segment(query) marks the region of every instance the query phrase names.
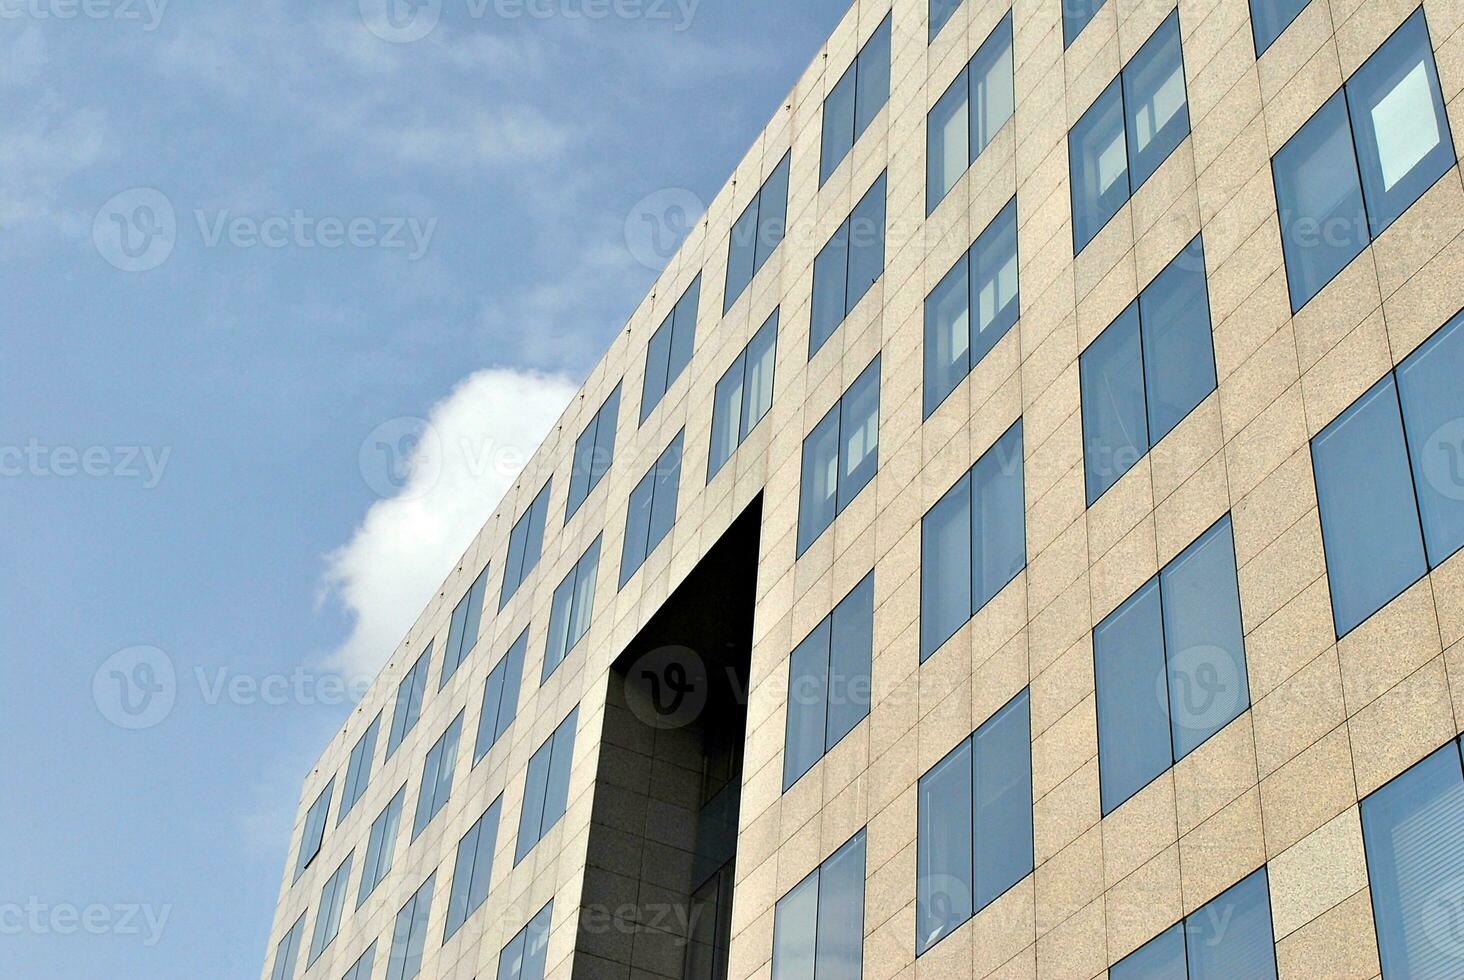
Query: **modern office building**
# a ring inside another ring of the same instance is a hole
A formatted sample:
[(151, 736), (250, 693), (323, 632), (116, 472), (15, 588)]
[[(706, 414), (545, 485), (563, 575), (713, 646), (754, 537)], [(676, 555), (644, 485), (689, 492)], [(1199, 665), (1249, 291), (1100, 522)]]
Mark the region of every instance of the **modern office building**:
[(1429, 0), (858, 0), (717, 197), (306, 780), (262, 976), (276, 980), (655, 978), (1407, 978), (1464, 978), (1464, 424), (1464, 2)]

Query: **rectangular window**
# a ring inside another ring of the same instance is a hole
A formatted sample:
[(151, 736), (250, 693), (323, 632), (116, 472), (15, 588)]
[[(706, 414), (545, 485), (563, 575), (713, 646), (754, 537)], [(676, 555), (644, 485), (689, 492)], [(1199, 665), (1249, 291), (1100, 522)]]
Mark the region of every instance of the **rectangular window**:
[(714, 406), (707, 480), (708, 484), (771, 408), (773, 396), (779, 310), (775, 309), (768, 319), (720, 379), (714, 391)]
[(866, 860), (866, 833), (863, 829), (776, 903), (771, 980), (813, 980), (817, 977), (859, 978), (862, 973)]
[(575, 444), (572, 471), (568, 492), (566, 522), (573, 516), (610, 467), (613, 461), (619, 410), (621, 386), (617, 386), (584, 429)]
[(1019, 419), (922, 519), (921, 584), (921, 661), (928, 659), (1026, 567), (1023, 426)]
[(1087, 503), (1091, 506), (1150, 450), (1216, 389), (1216, 373), (1202, 238), (1197, 235), (1080, 356), (1080, 379)]
[(390, 757), (414, 727), (420, 715), (433, 646), (431, 641), (399, 684), (395, 700), (393, 719), (386, 750), (386, 759)]
[(924, 413), (927, 418), (1006, 334), (1019, 316), (1016, 198), (1011, 199), (925, 301), (925, 347)]
[(412, 980), (420, 974), (435, 883), (435, 872), (420, 887), (417, 891), (400, 910), (395, 921), (386, 976), (386, 980)]
[(1464, 871), (1464, 774), (1458, 742), (1453, 740), (1361, 801), (1361, 815), (1367, 870), (1371, 885), (1372, 906), (1383, 976), (1437, 980), (1460, 976), (1464, 968), (1464, 949), (1456, 939), (1455, 923)]
[(1293, 313), (1298, 311), (1446, 172), (1453, 168), (1456, 158), (1422, 6), (1346, 81), (1345, 85), (1276, 153), (1272, 165), (1280, 214), (1283, 249)]
[(371, 777), (375, 751), (382, 714), (379, 712), (354, 746), (350, 755), (337, 821), (337, 826), (341, 823), (367, 789)]
[(1237, 978), (1273, 978), (1278, 977), (1273, 933), (1267, 868), (1262, 867), (1110, 968), (1109, 980), (1233, 980)]
[(304, 822), (294, 878), (296, 882), (321, 851), (335, 779), (331, 778), (307, 812)]
[(684, 428), (674, 439), (630, 495), (620, 571), (619, 585), (622, 589), (674, 526), (678, 501)]
[(878, 465), (879, 390), (881, 357), (877, 355), (804, 441), (799, 509), (798, 556), (802, 555), (874, 476)]
[(891, 15), (887, 15), (825, 100), (823, 107), (820, 188), (824, 185), (886, 103), (890, 93)]
[(929, 0), (929, 41), (933, 42), (936, 37), (954, 13), (961, 5), (964, 0)]
[(1337, 635), (1345, 636), (1464, 546), (1464, 422), (1464, 401), (1458, 381), (1464, 368), (1464, 315), (1462, 311), (1328, 426), (1311, 443), (1328, 574)]
[(787, 706), (783, 788), (785, 792), (869, 714), (874, 602), (874, 575), (872, 571), (799, 645), (791, 654)]
[(481, 626), (481, 615), (489, 568), (485, 567), (456, 608), (452, 616), (443, 666), (440, 675), (439, 689), (442, 689), (475, 647)]
[(506, 606), (524, 580), (536, 566), (541, 554), (548, 504), (552, 486), (552, 478), (545, 485), (512, 529), (500, 598), (500, 611)]
[(526, 653), (529, 632), (527, 626), (497, 664), (492, 668), (485, 684), (475, 745), (474, 764), (481, 760), (506, 732), (515, 718), (520, 691), (523, 664)]
[(588, 629), (592, 617), (602, 538), (598, 536), (556, 590), (552, 602), (545, 658), (541, 676), (541, 685), (565, 659)]
[(1014, 84), (1011, 15), (1010, 10), (979, 48), (973, 58), (929, 113), (927, 121), (927, 216), (931, 213), (1014, 113)]
[(694, 351), (697, 320), (700, 297), (700, 276), (699, 274), (652, 337), (648, 345), (640, 414), (640, 420), (643, 424), (690, 362)]
[(552, 920), (552, 901), (540, 910), (531, 921), (506, 944), (500, 952), (497, 980), (543, 980), (545, 972), (547, 948)]
[(1102, 810), (1105, 816), (1240, 715), (1250, 703), (1231, 519), (1225, 516), (1095, 628), (1093, 640)]
[(723, 315), (728, 312), (781, 242), (786, 232), (786, 220), (791, 150), (765, 180), (756, 197), (752, 200), (731, 230)]
[(296, 970), (299, 949), (305, 924), (306, 913), (302, 913), (299, 918), (277, 945), (274, 963), (271, 973), (271, 980), (293, 980)]
[(1069, 47), (1103, 5), (1106, 0), (1062, 0), (1064, 49)]
[(926, 951), (1034, 870), (1029, 693), (1024, 689), (920, 779), (918, 789), (917, 868), (917, 956)]
[(429, 751), (425, 761), (416, 809), (411, 840), (415, 840), (448, 801), (450, 797), (464, 713), (460, 712), (452, 723)]
[(1258, 59), (1283, 32), (1308, 4), (1311, 0), (1250, 0), (1250, 8), (1255, 52)]
[(357, 909), (361, 906), (379, 884), (391, 870), (406, 789), (404, 785), (373, 822), (368, 839), (368, 845), (358, 894)]
[(322, 891), (307, 967), (313, 964), (338, 934), (346, 897), (354, 852), (351, 852), (327, 882)]
[(341, 980), (372, 980), (377, 943), (373, 942), (344, 976)]
[(525, 792), (516, 844), (515, 868), (563, 815), (567, 807), (569, 782), (576, 731), (578, 711), (576, 706), (532, 756), (527, 770)]
[(1180, 37), (1178, 10), (1164, 21), (1069, 132), (1074, 251), (1076, 256), (1189, 134), (1190, 128)]
[(831, 336), (883, 272), (885, 256), (886, 175), (882, 173), (820, 253), (815, 262), (809, 358), (813, 356)]
[(501, 794), (461, 839), (458, 846), (447, 913), (444, 940), (444, 945), (484, 902), (489, 892), (502, 800)]

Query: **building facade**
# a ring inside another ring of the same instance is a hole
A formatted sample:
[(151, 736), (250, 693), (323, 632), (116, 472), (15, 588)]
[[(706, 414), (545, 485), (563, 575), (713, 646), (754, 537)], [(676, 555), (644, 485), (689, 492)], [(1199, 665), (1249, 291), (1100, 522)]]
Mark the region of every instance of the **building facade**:
[(1464, 230), (1464, 3), (1430, 0), (857, 0), (586, 382), (557, 426), (307, 778), (262, 975), (271, 980), (634, 978), (1456, 978), (1464, 976), (1464, 765)]

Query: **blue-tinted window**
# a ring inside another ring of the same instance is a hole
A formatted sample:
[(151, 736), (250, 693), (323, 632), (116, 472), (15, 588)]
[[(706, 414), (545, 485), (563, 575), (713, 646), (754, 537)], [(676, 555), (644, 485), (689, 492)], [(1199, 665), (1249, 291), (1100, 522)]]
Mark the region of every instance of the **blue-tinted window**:
[(933, 41), (954, 13), (962, 5), (963, 0), (929, 0), (929, 40)]
[(584, 635), (591, 621), (602, 538), (597, 537), (556, 590), (553, 596), (544, 664), (541, 675), (541, 684), (548, 678)]
[(463, 924), (485, 901), (489, 892), (502, 800), (501, 794), (463, 837), (458, 845), (450, 894), (443, 943), (447, 942)]
[(577, 706), (534, 754), (528, 766), (525, 792), (516, 844), (515, 867), (564, 814), (568, 801), (568, 786), (576, 731), (578, 710)]
[(724, 315), (742, 294), (785, 236), (791, 150), (765, 180), (758, 193), (734, 225), (731, 236), (724, 303)]
[(1272, 980), (1277, 975), (1267, 870), (1262, 867), (1110, 968), (1110, 980)]
[(920, 955), (1031, 872), (1034, 866), (1029, 699), (1025, 689), (920, 779), (918, 788), (916, 954)]
[(874, 595), (874, 576), (871, 572), (795, 650), (790, 660), (784, 767), (784, 790), (788, 789), (869, 713)]
[(813, 356), (836, 330), (883, 272), (885, 256), (886, 174), (881, 174), (815, 260), (809, 358)]
[(1114, 322), (1080, 356), (1080, 366), (1087, 501), (1092, 505), (1217, 387), (1202, 239), (1197, 235)]
[(439, 690), (444, 686), (475, 647), (481, 626), (482, 605), (488, 577), (488, 568), (485, 567), (456, 608), (451, 618), (449, 634), (440, 677)]
[(386, 976), (386, 980), (412, 980), (420, 974), (435, 883), (435, 872), (422, 884), (418, 890), (399, 911), (395, 921)]
[(500, 599), (500, 611), (504, 608), (522, 583), (536, 566), (541, 555), (544, 530), (552, 484), (550, 479), (512, 529)]
[(346, 858), (323, 887), (307, 967), (313, 964), (338, 934), (346, 898), (354, 851)]
[(448, 728), (429, 751), (426, 756), (414, 820), (412, 839), (414, 841), (447, 802), (450, 796), (464, 713), (460, 712)]
[(1113, 966), (1109, 971), (1109, 980), (1188, 980), (1185, 925), (1180, 921)]
[(342, 798), (338, 813), (337, 826), (341, 823), (367, 789), (371, 776), (376, 745), (382, 716), (379, 712), (354, 746), (349, 759), (346, 778), (342, 792)]
[(1250, 703), (1231, 521), (1228, 515), (1201, 536), (1097, 627), (1093, 637), (1099, 742), (1100, 782), (1103, 812), (1110, 812), (1237, 717)]
[(334, 785), (333, 777), (326, 785), (308, 810), (304, 822), (295, 873), (295, 881), (299, 878), (319, 853), (323, 842)]
[(715, 388), (707, 482), (713, 478), (769, 410), (772, 404), (779, 311), (776, 309), (720, 379)]
[(652, 337), (647, 349), (646, 366), (639, 419), (643, 424), (689, 363), (694, 351), (698, 309), (700, 298), (700, 276), (699, 274)]
[(866, 857), (866, 833), (862, 830), (778, 902), (775, 908), (772, 980), (813, 980), (817, 977), (836, 978), (860, 978), (862, 971)]
[(291, 980), (295, 977), (300, 945), (304, 929), (306, 913), (302, 913), (299, 918), (277, 945), (274, 962), (271, 972), (271, 980)]
[(1011, 328), (1019, 314), (1016, 201), (1014, 197), (982, 232), (970, 248), (925, 301), (925, 356), (924, 411), (927, 418)]
[(377, 817), (370, 830), (366, 855), (358, 893), (357, 908), (361, 906), (380, 882), (391, 870), (406, 790), (404, 785)]
[(1398, 385), (1428, 557), (1431, 565), (1437, 567), (1464, 546), (1464, 420), (1464, 344), (1464, 312), (1460, 313), (1398, 366)]
[[(1177, 10), (1153, 34), (1069, 132), (1069, 143), (1074, 246), (1075, 256), (1097, 234), (1190, 132)], [(1081, 0), (1064, 0), (1065, 6)]]
[(350, 969), (343, 975), (342, 980), (372, 980), (377, 943), (373, 942)]
[(1106, 0), (1062, 0), (1064, 48), (1070, 46)]
[(386, 750), (386, 758), (390, 757), (414, 727), (420, 715), (433, 648), (430, 641), (426, 648), (399, 684), (395, 699), (392, 724)]
[(1025, 508), (1022, 422), (1018, 420), (922, 519), (921, 594), (921, 660), (926, 660), (1026, 567)]
[(520, 691), (523, 664), (526, 653), (529, 632), (527, 626), (492, 670), (485, 683), (474, 754), (475, 764), (493, 747), (506, 731), (515, 718)]
[(1449, 980), (1464, 974), (1464, 945), (1458, 941), (1457, 916), (1464, 867), (1464, 777), (1458, 744), (1452, 741), (1369, 796), (1360, 806), (1378, 949), (1385, 979)]
[(880, 357), (876, 356), (804, 442), (799, 511), (798, 556), (802, 555), (874, 476), (878, 465), (878, 440)]
[(572, 472), (568, 492), (566, 521), (573, 516), (610, 467), (613, 461), (619, 410), (621, 387), (617, 385), (575, 442)]
[(1009, 11), (929, 114), (927, 122), (928, 159), (927, 164), (927, 214), (931, 213), (1014, 113), (1014, 87), (1011, 16)]
[(1311, 0), (1250, 0), (1250, 8), (1253, 32), (1254, 46), (1257, 58), (1267, 50), (1307, 5)]
[(684, 434), (681, 430), (631, 494), (627, 517), (619, 584), (622, 589), (674, 526), (678, 499)]
[(497, 980), (543, 980), (546, 962), (547, 948), (552, 921), (552, 901), (540, 910), (531, 921), (506, 944), (500, 952)]
[(856, 59), (825, 99), (823, 111), (820, 187), (824, 184), (888, 100), (890, 88), (891, 16), (887, 16), (858, 54)]

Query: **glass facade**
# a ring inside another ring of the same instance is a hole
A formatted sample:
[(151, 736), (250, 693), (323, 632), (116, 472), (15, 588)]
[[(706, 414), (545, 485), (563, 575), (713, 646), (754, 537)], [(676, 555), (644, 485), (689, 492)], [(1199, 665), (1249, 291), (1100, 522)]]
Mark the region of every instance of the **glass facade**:
[(862, 975), (866, 858), (866, 832), (860, 831), (775, 905), (772, 980), (814, 980), (818, 977), (858, 978)]
[(639, 420), (644, 423), (691, 361), (695, 346), (701, 279), (699, 274), (654, 334), (648, 344)]
[(886, 177), (883, 173), (864, 196), (815, 260), (809, 358), (819, 351), (884, 271), (885, 258), (886, 202)]
[(518, 865), (564, 814), (568, 801), (568, 786), (578, 719), (577, 706), (532, 756), (527, 769), (525, 790), (517, 838), (514, 865)]
[(707, 481), (711, 481), (770, 409), (773, 397), (779, 311), (776, 309), (724, 374), (715, 387)]
[(515, 525), (511, 532), (500, 598), (500, 612), (508, 604), (524, 580), (537, 565), (541, 554), (549, 500), (553, 480), (547, 482)]
[(792, 653), (789, 674), (783, 785), (785, 792), (868, 714), (873, 634), (874, 576), (871, 572)]
[(799, 509), (798, 556), (802, 555), (874, 476), (878, 466), (878, 445), (880, 358), (876, 357), (804, 441)]
[(825, 100), (823, 108), (820, 187), (827, 181), (889, 99), (891, 52), (891, 16), (886, 17), (858, 54), (855, 61), (835, 85)]
[(931, 213), (1015, 112), (1011, 17), (1008, 12), (928, 115), (927, 124), (927, 214)]
[(619, 585), (623, 588), (671, 530), (675, 523), (681, 473), (684, 430), (676, 436), (630, 495), (622, 554)]
[(731, 230), (724, 304), (724, 315), (742, 295), (785, 236), (791, 156), (791, 150), (773, 170)]
[(620, 402), (621, 386), (617, 385), (576, 440), (567, 501), (566, 522), (570, 519), (598, 484), (613, 463)]

